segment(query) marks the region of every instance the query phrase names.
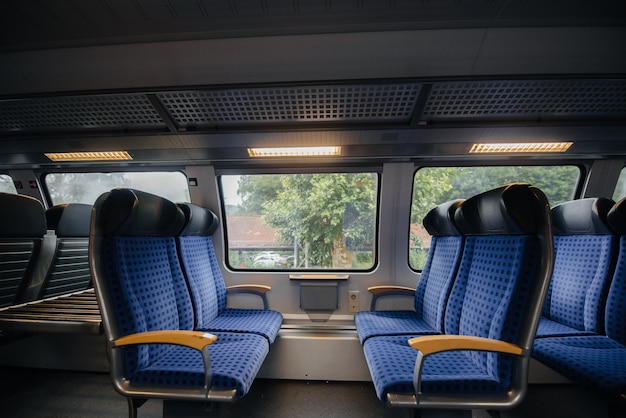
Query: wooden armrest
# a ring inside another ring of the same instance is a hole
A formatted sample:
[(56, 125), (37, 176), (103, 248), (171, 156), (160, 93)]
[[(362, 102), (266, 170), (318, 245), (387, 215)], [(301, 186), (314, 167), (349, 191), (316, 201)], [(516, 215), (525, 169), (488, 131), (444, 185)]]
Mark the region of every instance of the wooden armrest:
[(406, 293), (410, 295), (415, 295), (415, 289), (413, 288), (403, 286), (385, 285), (381, 285), (379, 286), (372, 286), (367, 289), (369, 292), (375, 295), (380, 295), (384, 293), (390, 292), (394, 292), (394, 294), (402, 293)]
[(379, 297), (395, 295), (404, 296), (410, 296), (414, 297), (415, 293), (415, 289), (410, 287), (390, 285), (382, 285), (378, 286), (374, 286), (368, 287), (368, 291), (373, 294), (370, 307), (371, 312), (376, 310), (376, 304)]
[(480, 337), (457, 335), (429, 335), (409, 339), (408, 342), (411, 347), (418, 350), (425, 356), (434, 353), (453, 350), (477, 350), (498, 352), (516, 355), (522, 355), (523, 349), (517, 345), (503, 341)]
[(264, 294), (271, 290), (271, 286), (255, 284), (243, 284), (241, 285), (234, 285), (226, 287), (227, 291), (231, 291), (249, 292), (260, 293)]
[(208, 345), (212, 344), (217, 340), (217, 336), (212, 334), (198, 331), (178, 330), (166, 330), (162, 331), (153, 331), (127, 335), (112, 341), (113, 346), (117, 347), (129, 345), (155, 343), (184, 345), (202, 351)]

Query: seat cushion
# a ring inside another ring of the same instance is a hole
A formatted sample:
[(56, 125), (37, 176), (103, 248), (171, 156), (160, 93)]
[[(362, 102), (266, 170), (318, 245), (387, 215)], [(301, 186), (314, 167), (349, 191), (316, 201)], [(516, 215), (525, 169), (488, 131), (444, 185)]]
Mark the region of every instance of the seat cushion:
[(605, 336), (573, 336), (569, 337), (541, 338), (536, 340), (533, 349), (533, 357), (575, 382), (585, 385), (599, 393), (610, 398), (623, 397), (626, 392), (626, 347)]
[[(423, 369), (421, 385), (422, 393), (428, 394), (443, 393), (491, 393), (500, 392), (507, 389), (508, 380), (502, 380), (489, 374), (464, 351), (452, 351), (434, 354), (426, 358)], [(413, 374), (418, 351), (410, 347), (408, 343), (409, 336), (393, 336), (389, 337), (372, 337), (364, 342), (364, 352), (378, 398), (385, 403), (387, 393), (406, 394), (413, 394)]]
[(274, 342), (282, 324), (283, 320), (282, 314), (274, 310), (256, 309), (242, 309), (228, 308), (219, 313), (221, 314), (205, 324), (203, 328), (199, 328), (199, 330), (212, 332), (225, 331), (240, 333), (249, 333), (259, 335), (265, 337), (270, 343)]
[(564, 336), (587, 335), (595, 335), (594, 332), (581, 330), (567, 326), (555, 321), (542, 317), (540, 320), (537, 332), (535, 337), (555, 337)]
[[(215, 333), (219, 339), (209, 347), (213, 375), (211, 387), (223, 389), (236, 388), (238, 397), (242, 397), (247, 393), (269, 350), (269, 345), (266, 339), (260, 336), (252, 334), (222, 333)], [(204, 367), (201, 353), (197, 350), (182, 346), (171, 346), (170, 350), (149, 365), (137, 370), (131, 378), (133, 384), (161, 385), (177, 387), (204, 386)]]
[(361, 344), (362, 344), (369, 338), (375, 336), (416, 335), (427, 335), (438, 334), (439, 332), (431, 327), (429, 324), (419, 317), (415, 311), (403, 310), (395, 311), (362, 311), (355, 314), (354, 318), (356, 327)]

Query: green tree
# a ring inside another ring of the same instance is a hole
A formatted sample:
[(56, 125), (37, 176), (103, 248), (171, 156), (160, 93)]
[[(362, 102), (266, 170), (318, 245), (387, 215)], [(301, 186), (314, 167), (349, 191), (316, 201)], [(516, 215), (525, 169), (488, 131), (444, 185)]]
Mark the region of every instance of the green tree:
[(307, 244), (309, 261), (313, 265), (323, 267), (350, 268), (355, 260), (355, 250), (374, 245), (377, 184), (376, 175), (371, 173), (336, 173), (334, 174), (291, 174), (272, 176), (243, 176), (240, 180), (240, 195), (242, 199), (242, 206), (249, 203), (253, 209), (246, 208), (244, 212), (251, 213), (258, 210), (260, 204), (264, 222), (277, 229), (284, 242)]

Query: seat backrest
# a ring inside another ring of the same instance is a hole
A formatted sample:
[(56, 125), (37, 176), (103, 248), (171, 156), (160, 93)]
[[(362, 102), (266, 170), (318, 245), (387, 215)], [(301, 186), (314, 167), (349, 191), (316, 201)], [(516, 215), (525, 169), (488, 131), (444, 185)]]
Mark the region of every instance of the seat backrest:
[(454, 213), (463, 201), (459, 200), (453, 200), (439, 205), (429, 211), (423, 220), (424, 227), (432, 237), (428, 256), (417, 286), (415, 296), (415, 310), (426, 323), (439, 332), (443, 332), (443, 322), (446, 304), (455, 278), (461, 257), (463, 245), (463, 237), (454, 222)]
[(552, 208), (551, 213), (554, 237), (555, 253), (555, 262), (549, 290), (543, 312), (544, 317), (577, 330), (604, 333), (604, 305), (612, 272), (615, 249), (615, 237), (607, 222), (607, 214), (614, 204), (612, 200), (604, 198), (585, 198), (566, 202)]
[(608, 222), (619, 238), (619, 247), (615, 270), (607, 297), (605, 313), (605, 331), (607, 336), (625, 346), (626, 346), (626, 197), (617, 202), (609, 212), (608, 217)]
[(540, 317), (542, 305), (546, 295), (553, 261), (553, 248), (548, 203), (544, 193), (528, 184), (515, 183), (477, 195), (465, 201), (455, 213), (455, 221), (459, 229), (465, 236), (464, 250), (459, 271), (452, 289), (446, 311), (445, 326), (446, 334), (470, 335), (514, 343), (526, 350), (527, 355), (516, 359), (491, 353), (473, 351), (468, 354), (478, 366), (495, 376), (505, 385), (518, 381), (512, 376), (519, 376), (524, 365), (519, 363), (528, 359)]
[[(151, 194), (129, 189), (117, 189), (100, 196), (94, 205), (90, 238), (89, 262), (107, 339), (114, 340), (122, 336), (140, 332), (162, 330), (193, 329), (193, 312), (187, 286), (181, 271), (176, 250), (175, 237), (184, 224), (184, 215), (175, 203)], [(111, 352), (111, 362), (112, 374), (117, 377), (131, 375), (136, 368), (145, 366), (173, 347), (165, 345), (153, 344), (125, 349), (123, 359), (117, 349)]]
[(29, 285), (29, 281), (36, 268), (42, 245), (44, 236), (47, 232), (45, 213), (43, 206), (37, 199), (28, 196), (8, 193), (0, 193), (0, 267), (0, 307), (11, 305), (20, 301), (23, 293)]
[(90, 288), (92, 284), (88, 260), (88, 251), (90, 224), (92, 205), (76, 203), (56, 205), (46, 210), (46, 217), (48, 229), (54, 230), (56, 237), (56, 251), (48, 272), (40, 291), (39, 298), (46, 298), (71, 293)]
[[(177, 238), (180, 260), (188, 282), (194, 308), (196, 321), (196, 328), (202, 329), (224, 309), (226, 304), (226, 289), (215, 255), (211, 237), (219, 225), (219, 221), (216, 215), (206, 208), (189, 203), (178, 203), (185, 216), (185, 225)], [(220, 273), (216, 275), (216, 269)]]

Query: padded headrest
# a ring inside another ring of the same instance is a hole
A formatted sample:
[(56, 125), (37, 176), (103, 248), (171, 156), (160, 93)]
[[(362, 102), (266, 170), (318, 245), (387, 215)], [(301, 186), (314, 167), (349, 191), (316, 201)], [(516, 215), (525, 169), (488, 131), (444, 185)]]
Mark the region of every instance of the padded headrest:
[(185, 218), (180, 208), (174, 203), (164, 198), (141, 191), (130, 189), (115, 189), (100, 196), (94, 205), (96, 214), (95, 225), (96, 234), (103, 235), (142, 236), (174, 236), (178, 234), (184, 225)]
[(464, 200), (458, 199), (443, 203), (430, 210), (423, 219), (423, 224), (428, 233), (432, 236), (449, 236), (462, 235), (454, 222), (454, 217), (455, 211), (459, 208), (463, 201)]
[(614, 205), (609, 211), (607, 215), (607, 219), (610, 226), (614, 232), (620, 235), (626, 235), (626, 198), (624, 198), (615, 203)]
[(607, 217), (609, 210), (614, 206), (614, 201), (606, 198), (586, 198), (565, 202), (552, 208), (551, 214), (553, 225), (553, 233), (556, 235), (607, 234), (611, 234), (612, 232), (607, 222)]
[(44, 208), (40, 201), (30, 196), (8, 193), (0, 193), (0, 234), (4, 237), (42, 237), (47, 233), (47, 228)]
[(53, 229), (58, 237), (88, 237), (89, 235), (92, 206), (87, 204), (75, 203), (63, 204), (56, 205), (46, 210), (46, 217), (48, 228)]
[(549, 210), (547, 198), (540, 190), (526, 183), (513, 183), (474, 196), (466, 200), (455, 212), (455, 222), (460, 231), (466, 235), (496, 235), (535, 234), (544, 231), (549, 222), (548, 218)]
[(185, 216), (185, 225), (179, 235), (188, 236), (210, 236), (215, 232), (219, 225), (219, 220), (216, 214), (206, 208), (190, 203), (180, 203), (178, 204)]

